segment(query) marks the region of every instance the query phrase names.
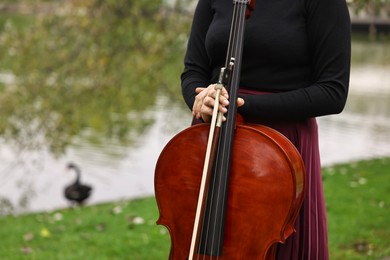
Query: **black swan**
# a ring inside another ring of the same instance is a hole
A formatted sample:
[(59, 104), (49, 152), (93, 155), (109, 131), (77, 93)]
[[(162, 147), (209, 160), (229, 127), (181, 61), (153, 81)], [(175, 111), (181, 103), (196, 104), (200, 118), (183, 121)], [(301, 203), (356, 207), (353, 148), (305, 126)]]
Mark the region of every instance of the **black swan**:
[(67, 169), (72, 170), (74, 170), (76, 174), (76, 178), (75, 182), (65, 188), (64, 193), (65, 197), (70, 201), (79, 205), (82, 205), (85, 200), (89, 197), (93, 187), (83, 184), (80, 183), (81, 173), (81, 171), (79, 167), (73, 163), (69, 163), (67, 166)]

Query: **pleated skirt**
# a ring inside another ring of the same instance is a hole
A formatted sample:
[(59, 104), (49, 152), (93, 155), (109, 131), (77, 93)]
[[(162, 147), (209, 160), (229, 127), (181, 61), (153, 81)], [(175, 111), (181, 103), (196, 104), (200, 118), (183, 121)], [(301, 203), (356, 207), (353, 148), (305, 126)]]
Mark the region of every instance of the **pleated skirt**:
[[(277, 252), (277, 260), (329, 260), (326, 211), (322, 180), (321, 166), (319, 149), (318, 134), (318, 126), (315, 118), (311, 118), (303, 121), (292, 122), (269, 121), (251, 118), (246, 120), (252, 123), (256, 123), (268, 126), (278, 131), (288, 138), (295, 146), (299, 152), (304, 162), (306, 170), (306, 191), (304, 201), (299, 214), (295, 223), (295, 232), (286, 240), (284, 244), (279, 244)], [(246, 91), (245, 94), (254, 94)], [(259, 95), (265, 93), (255, 93)]]

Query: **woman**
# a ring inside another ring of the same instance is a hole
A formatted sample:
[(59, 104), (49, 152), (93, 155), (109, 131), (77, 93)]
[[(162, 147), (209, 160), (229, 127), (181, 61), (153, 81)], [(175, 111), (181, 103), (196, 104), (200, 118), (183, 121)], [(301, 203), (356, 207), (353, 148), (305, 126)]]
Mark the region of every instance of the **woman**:
[[(348, 94), (350, 62), (350, 19), (345, 0), (258, 0), (250, 18), (246, 21), (246, 26), (238, 105), (238, 111), (247, 121), (267, 125), (279, 131), (292, 141), (299, 151), (305, 163), (307, 186), (304, 203), (295, 224), (296, 232), (286, 240), (286, 244), (278, 246), (277, 259), (328, 259), (328, 248), (325, 204), (322, 185), (317, 126), (315, 117), (331, 114), (339, 113), (343, 110)], [(186, 54), (184, 62), (185, 68), (181, 78), (184, 99), (196, 118), (206, 122), (210, 121), (215, 95), (215, 88), (220, 68), (224, 66), (226, 56), (233, 4), (231, 0), (199, 0), (194, 16)], [(227, 93), (224, 89), (220, 102), (219, 111), (226, 113), (229, 102)]]

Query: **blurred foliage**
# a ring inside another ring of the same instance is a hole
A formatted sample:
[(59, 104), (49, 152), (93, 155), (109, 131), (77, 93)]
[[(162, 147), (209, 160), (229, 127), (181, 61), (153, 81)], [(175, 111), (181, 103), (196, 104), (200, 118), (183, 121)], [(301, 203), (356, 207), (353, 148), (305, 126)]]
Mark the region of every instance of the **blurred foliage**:
[(163, 91), (176, 100), (180, 95), (178, 84), (188, 27), (189, 18), (177, 15), (158, 0), (90, 0), (76, 1), (60, 1), (53, 12), (36, 15), (32, 23), (20, 30), (10, 21), (5, 22), (0, 35), (0, 72), (7, 71), (14, 79), (11, 85), (0, 87), (0, 135), (16, 142), (21, 146), (33, 148), (39, 145), (48, 145), (51, 151), (57, 154), (63, 152), (76, 136), (82, 134), (92, 140), (99, 140), (101, 136), (130, 144), (132, 138), (143, 132), (153, 121), (153, 117), (145, 117), (142, 112), (153, 106), (159, 93)]
[(347, 0), (349, 6), (354, 8), (354, 11), (358, 14), (363, 11), (365, 11), (369, 13), (370, 14), (377, 14), (375, 15), (382, 13), (387, 15), (388, 17), (390, 14), (390, 0)]

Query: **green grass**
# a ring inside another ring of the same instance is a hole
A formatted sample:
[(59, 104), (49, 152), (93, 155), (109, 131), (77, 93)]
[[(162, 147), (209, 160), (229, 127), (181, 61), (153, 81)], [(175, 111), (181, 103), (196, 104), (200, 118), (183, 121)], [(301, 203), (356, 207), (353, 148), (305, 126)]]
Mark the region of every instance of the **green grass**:
[(122, 202), (79, 208), (68, 209), (47, 213), (32, 214), (15, 217), (11, 216), (0, 218), (0, 259), (67, 259), (71, 260), (78, 259), (167, 259), (170, 239), (165, 228), (155, 224), (158, 213), (154, 198), (146, 198), (146, 199)]
[[(79, 208), (59, 210), (47, 213), (38, 213), (19, 216), (12, 216), (0, 217), (0, 259), (4, 260), (11, 259), (146, 259), (155, 260), (168, 258), (170, 243), (170, 238), (165, 228), (154, 224), (158, 217), (158, 212), (154, 197), (136, 200), (112, 203)], [(334, 260), (341, 259), (390, 259), (390, 183), (390, 158), (372, 160), (340, 165), (324, 169), (324, 186), (328, 211), (330, 258)]]
[(324, 185), (327, 208), (329, 232), (329, 243), (331, 255), (331, 259), (388, 259), (390, 256), (390, 227), (389, 223), (390, 217), (390, 159), (377, 159), (375, 160), (365, 161), (349, 164), (338, 165), (336, 167), (324, 169)]
[(35, 18), (32, 16), (27, 15), (23, 14), (4, 13), (0, 13), (0, 34), (4, 27), (7, 23), (8, 23), (13, 26), (17, 29), (23, 29), (27, 27), (30, 23), (34, 21)]

